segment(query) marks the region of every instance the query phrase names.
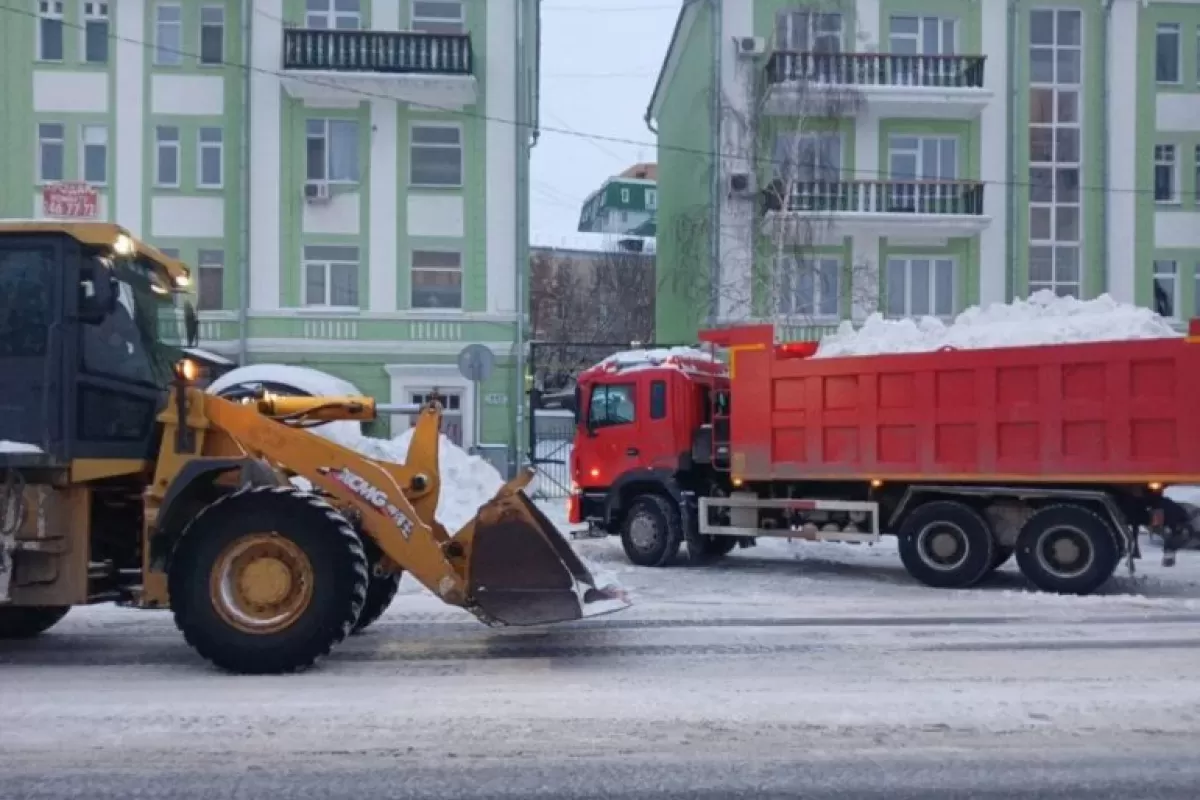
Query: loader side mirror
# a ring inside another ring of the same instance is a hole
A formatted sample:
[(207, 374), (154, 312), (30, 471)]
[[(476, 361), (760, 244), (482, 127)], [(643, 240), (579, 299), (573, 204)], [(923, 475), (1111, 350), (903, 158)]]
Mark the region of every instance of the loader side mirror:
[(108, 316), (116, 311), (119, 298), (119, 288), (117, 279), (106, 269), (96, 265), (93, 269), (92, 278), (81, 281), (78, 314), (80, 320), (89, 325), (99, 324)]

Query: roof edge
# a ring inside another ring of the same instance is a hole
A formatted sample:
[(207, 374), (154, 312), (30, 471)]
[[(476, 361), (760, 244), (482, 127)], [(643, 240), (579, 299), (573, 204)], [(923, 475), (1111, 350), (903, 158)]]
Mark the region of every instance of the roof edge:
[(696, 8), (699, 4), (708, 0), (683, 0), (670, 41), (649, 102), (644, 119), (648, 125), (656, 119), (661, 108), (662, 98), (662, 90), (665, 84), (673, 74), (679, 59), (679, 47), (685, 31), (694, 21)]

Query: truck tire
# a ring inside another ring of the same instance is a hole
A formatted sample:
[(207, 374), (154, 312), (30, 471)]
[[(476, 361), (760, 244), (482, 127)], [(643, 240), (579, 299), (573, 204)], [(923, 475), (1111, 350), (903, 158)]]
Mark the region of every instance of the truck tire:
[(739, 538), (731, 536), (709, 536), (701, 534), (697, 534), (699, 545), (697, 553), (691, 553), (693, 545), (688, 542), (689, 555), (696, 561), (702, 563), (715, 561), (727, 555), (738, 546)]
[(272, 487), (244, 487), (206, 506), (184, 531), (174, 551), (168, 571), (168, 586), (175, 622), (190, 646), (220, 669), (242, 674), (280, 674), (306, 670), (346, 638), (361, 615), (368, 586), (368, 566), (362, 543), (346, 518), (320, 497), (289, 486)]
[(1006, 563), (1012, 556), (1015, 550), (1015, 546), (997, 544), (994, 547), (994, 554), (991, 566), (988, 573), (993, 572)]
[(64, 618), (70, 610), (70, 606), (13, 606), (11, 607), (0, 607), (0, 640), (12, 640), (33, 638), (48, 630)]
[(937, 588), (964, 588), (974, 585), (991, 570), (995, 556), (995, 542), (990, 528), (984, 518), (968, 505), (954, 501), (932, 501), (916, 508), (902, 523), (898, 532), (900, 558), (910, 575), (926, 585)]
[(659, 567), (668, 565), (678, 554), (683, 538), (682, 525), (678, 509), (670, 500), (659, 495), (641, 495), (635, 499), (621, 523), (620, 534), (623, 548), (630, 562), (638, 566)]
[(1120, 562), (1121, 552), (1117, 533), (1106, 520), (1086, 507), (1072, 504), (1057, 504), (1041, 509), (1028, 519), (1018, 535), (1016, 557), (1021, 573), (1040, 590), (1062, 594), (1087, 595), (1098, 589), (1112, 576)]
[(352, 634), (358, 634), (377, 621), (390, 605), (398, 591), (402, 578), (402, 572), (383, 572), (379, 570), (379, 564), (382, 558), (382, 553), (377, 545), (365, 535), (360, 535), (368, 561), (370, 573), (364, 605), (357, 621), (352, 630)]

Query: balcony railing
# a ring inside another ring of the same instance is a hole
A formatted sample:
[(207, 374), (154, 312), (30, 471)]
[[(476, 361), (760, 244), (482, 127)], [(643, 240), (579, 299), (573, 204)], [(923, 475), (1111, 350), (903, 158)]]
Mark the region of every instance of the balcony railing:
[(777, 51), (771, 55), (766, 68), (769, 84), (796, 82), (874, 87), (983, 88), (985, 56), (949, 55), (913, 55), (862, 53), (828, 53)]
[(974, 181), (934, 180), (907, 181), (903, 180), (878, 180), (866, 181), (853, 180), (849, 181), (801, 181), (786, 183), (775, 181), (764, 192), (765, 211), (815, 213), (867, 213), (979, 216), (983, 214), (984, 184)]
[(367, 73), (473, 75), (473, 52), (469, 35), (463, 34), (436, 34), (406, 31), (401, 32), (353, 30), (284, 29), (283, 66), (284, 70), (305, 70)]

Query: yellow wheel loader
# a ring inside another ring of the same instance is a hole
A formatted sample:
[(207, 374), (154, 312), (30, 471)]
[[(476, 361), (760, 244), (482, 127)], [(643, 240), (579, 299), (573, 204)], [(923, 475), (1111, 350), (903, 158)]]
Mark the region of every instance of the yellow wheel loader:
[(181, 304), (192, 340), (197, 316), (183, 297), (191, 278), (187, 267), (109, 223), (0, 222), (0, 638), (32, 637), (56, 624), (72, 606), (112, 601), (139, 608), (170, 608), (185, 639), (199, 654), (225, 670), (241, 673), (283, 673), (308, 668), (352, 632), (376, 619), (393, 597), (400, 573), (407, 572), (446, 603), (466, 609), (488, 625), (534, 625), (567, 621), (619, 610), (630, 604), (618, 586), (600, 586), (563, 537), (524, 494), (528, 471), (502, 488), (463, 529), (452, 535), (435, 520), (440, 484), (438, 449), (441, 408), (435, 401), (421, 408), (405, 464), (375, 461), (308, 430), (333, 420), (366, 420), (399, 410), (363, 397), (284, 397), (263, 393), (234, 400), (207, 393), (195, 385), (197, 366), (166, 341), (161, 328)]

